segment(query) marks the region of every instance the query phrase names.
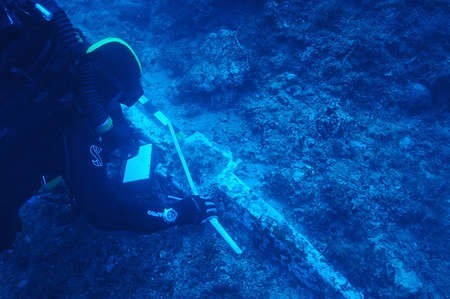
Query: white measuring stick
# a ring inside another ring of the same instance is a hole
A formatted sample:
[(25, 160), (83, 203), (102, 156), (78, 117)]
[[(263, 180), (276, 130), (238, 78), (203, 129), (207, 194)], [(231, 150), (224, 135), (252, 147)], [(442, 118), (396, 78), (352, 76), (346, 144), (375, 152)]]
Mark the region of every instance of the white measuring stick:
[[(194, 195), (200, 195), (194, 183), (187, 165), (186, 161), (182, 152), (174, 130), (172, 124), (168, 121), (168, 126), (174, 142), (178, 154), (188, 181), (192, 191)], [(237, 244), (231, 237), (224, 228), (219, 221), (217, 217), (210, 218), (208, 221), (231, 247), (237, 254), (242, 254), (242, 251)]]
[[(170, 121), (161, 111), (157, 111), (154, 115), (164, 126), (168, 126), (177, 152), (179, 157), (186, 176), (191, 189), (194, 195), (198, 195), (199, 193), (197, 188), (193, 180), (188, 167), (184, 156), (180, 146), (173, 126)], [(227, 232), (224, 228), (219, 221), (217, 217), (214, 217), (208, 220), (209, 222), (237, 254), (242, 254), (242, 250)]]
[(222, 237), (230, 246), (237, 254), (242, 254), (243, 251), (242, 250), (232, 238), (224, 228), (219, 221), (217, 217), (212, 217), (214, 218), (209, 219), (209, 222), (216, 230)]

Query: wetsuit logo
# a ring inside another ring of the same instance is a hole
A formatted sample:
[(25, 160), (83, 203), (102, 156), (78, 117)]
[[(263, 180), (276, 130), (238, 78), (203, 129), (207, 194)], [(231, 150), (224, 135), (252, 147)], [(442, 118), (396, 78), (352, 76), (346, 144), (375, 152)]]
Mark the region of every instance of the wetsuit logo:
[(96, 145), (91, 145), (90, 148), (90, 153), (93, 158), (91, 161), (92, 165), (96, 167), (101, 167), (103, 166), (103, 162), (101, 157), (100, 154), (102, 150), (103, 149)]

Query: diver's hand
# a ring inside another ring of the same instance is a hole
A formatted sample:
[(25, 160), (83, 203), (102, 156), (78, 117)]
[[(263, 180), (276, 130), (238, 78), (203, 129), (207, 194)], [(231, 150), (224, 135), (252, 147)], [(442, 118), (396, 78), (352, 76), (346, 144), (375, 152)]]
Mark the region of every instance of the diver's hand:
[(133, 138), (132, 129), (125, 125), (114, 125), (110, 130), (101, 135), (101, 137), (104, 147), (105, 152), (108, 154), (116, 154), (123, 158), (129, 158), (134, 156), (137, 154), (139, 147), (137, 141)]
[(218, 213), (216, 205), (210, 198), (198, 196), (199, 195), (192, 195), (187, 197), (184, 199), (192, 201), (194, 205), (196, 210), (197, 216), (195, 219), (194, 223), (198, 224), (203, 223), (207, 221), (212, 218), (217, 217)]

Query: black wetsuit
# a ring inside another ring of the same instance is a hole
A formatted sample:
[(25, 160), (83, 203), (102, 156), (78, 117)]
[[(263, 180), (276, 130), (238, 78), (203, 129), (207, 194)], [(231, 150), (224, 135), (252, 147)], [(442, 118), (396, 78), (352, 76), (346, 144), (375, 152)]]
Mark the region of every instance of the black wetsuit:
[[(65, 14), (53, 1), (44, 0), (38, 2), (52, 9), (53, 17), (51, 21), (45, 20), (29, 7), (17, 12), (21, 24), (15, 28), (2, 28), (0, 32), (0, 222), (0, 250), (9, 247), (21, 225), (18, 215), (19, 208), (39, 188), (42, 175), (63, 175), (84, 215), (96, 226), (106, 229), (129, 229), (142, 232), (150, 232), (177, 224), (197, 223), (201, 212), (194, 201), (184, 200), (170, 202), (164, 200), (167, 196), (158, 191), (150, 180), (129, 184), (122, 184), (119, 178), (111, 178), (107, 173), (103, 147), (92, 126), (103, 121), (109, 112), (105, 105), (109, 99), (100, 98), (92, 84), (95, 79), (90, 62), (85, 60), (86, 45), (79, 31), (75, 30)], [(163, 211), (176, 211), (177, 217), (168, 220)]]

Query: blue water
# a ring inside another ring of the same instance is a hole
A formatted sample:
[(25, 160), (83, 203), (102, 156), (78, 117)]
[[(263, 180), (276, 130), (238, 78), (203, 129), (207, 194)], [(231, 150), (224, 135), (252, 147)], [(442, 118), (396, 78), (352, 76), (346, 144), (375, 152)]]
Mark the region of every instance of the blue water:
[[(247, 253), (237, 257), (209, 227), (181, 229), (149, 236), (110, 235), (83, 227), (57, 229), (34, 250), (32, 244), (22, 241), (15, 253), (9, 253), (0, 259), (6, 282), (0, 289), (0, 297), (55, 298), (181, 298), (336, 298), (362, 295), (367, 298), (445, 298), (450, 296), (449, 266), (450, 190), (450, 74), (449, 70), (450, 36), (450, 6), (448, 1), (293, 1), (74, 1), (59, 1), (73, 22), (92, 42), (110, 36), (118, 36), (130, 43), (140, 58), (144, 71), (142, 80), (146, 95), (159, 108), (188, 136), (197, 131), (239, 161), (233, 173), (258, 195), (257, 205), (266, 204), (275, 209), (293, 231), (302, 234), (333, 270), (343, 276), (355, 293), (345, 293), (317, 272), (303, 251), (292, 247), (292, 232), (261, 229), (262, 218), (255, 218), (250, 205), (233, 198), (218, 203), (225, 225)], [(194, 178), (201, 183), (218, 183), (202, 170), (227, 166), (221, 156), (211, 156), (194, 150), (199, 167), (193, 170)], [(45, 207), (37, 214), (56, 215), (59, 208)]]

